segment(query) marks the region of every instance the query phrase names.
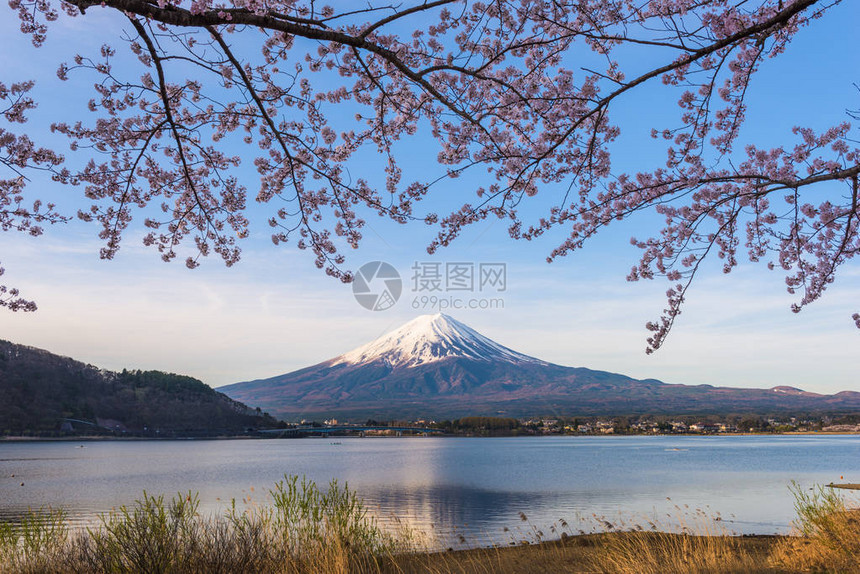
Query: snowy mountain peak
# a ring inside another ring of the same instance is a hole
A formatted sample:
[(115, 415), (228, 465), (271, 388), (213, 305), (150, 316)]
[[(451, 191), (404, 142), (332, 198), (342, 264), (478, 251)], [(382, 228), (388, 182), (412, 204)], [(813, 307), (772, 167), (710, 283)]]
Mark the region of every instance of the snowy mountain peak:
[(332, 364), (355, 364), (382, 361), (391, 366), (414, 366), (439, 361), (448, 358), (465, 358), (482, 361), (515, 363), (547, 364), (542, 361), (514, 351), (495, 342), (462, 323), (443, 313), (432, 315), (424, 315), (416, 318), (393, 331), (367, 344), (342, 355), (332, 360)]

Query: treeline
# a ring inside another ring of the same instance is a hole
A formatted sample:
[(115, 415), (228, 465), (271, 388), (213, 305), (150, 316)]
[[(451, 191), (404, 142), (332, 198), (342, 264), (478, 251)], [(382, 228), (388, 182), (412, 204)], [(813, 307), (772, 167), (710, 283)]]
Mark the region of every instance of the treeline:
[[(458, 419), (427, 423), (426, 426), (452, 434), (488, 436), (493, 435), (515, 436), (549, 434), (604, 434), (609, 431), (615, 434), (661, 434), (715, 432), (741, 432), (774, 433), (800, 431), (819, 431), (832, 425), (860, 425), (860, 413), (829, 414), (813, 413), (799, 413), (793, 416), (782, 413), (770, 415), (755, 415), (747, 414), (654, 416), (644, 415), (589, 417), (536, 417), (525, 419), (479, 416), (465, 417)], [(374, 421), (378, 425), (385, 425), (389, 423)]]
[(651, 415), (568, 417), (536, 417), (520, 420), (509, 418), (485, 417), (469, 417), (427, 425), (454, 434), (491, 434), (515, 436), (520, 435), (555, 434), (604, 434), (608, 432), (615, 434), (629, 434), (725, 432), (738, 432), (775, 433), (801, 431), (818, 431), (834, 425), (860, 425), (860, 413), (829, 414), (813, 413), (799, 413), (795, 415), (780, 413), (767, 415), (755, 415), (749, 414), (656, 416)]
[(0, 341), (0, 433), (7, 435), (33, 434), (38, 435), (70, 433), (101, 434), (139, 434), (154, 436), (195, 433), (239, 432), (250, 427), (273, 426), (277, 423), (273, 418), (233, 400), (191, 377), (156, 371), (124, 370), (118, 373), (104, 370), (41, 350)]
[(500, 434), (516, 434), (521, 427), (521, 423), (517, 419), (511, 418), (475, 416), (451, 420), (447, 420), (432, 424), (432, 427), (448, 432), (457, 433)]

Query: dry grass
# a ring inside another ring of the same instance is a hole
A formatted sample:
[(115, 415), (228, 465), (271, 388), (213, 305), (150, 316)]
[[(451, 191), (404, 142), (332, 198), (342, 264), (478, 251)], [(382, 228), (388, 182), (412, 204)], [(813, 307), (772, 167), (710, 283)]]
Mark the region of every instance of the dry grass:
[(14, 526), (0, 523), (0, 574), (55, 572), (178, 574), (251, 572), (263, 574), (407, 574), (415, 572), (434, 574), (628, 573), (717, 574), (745, 573), (762, 574), (805, 572), (860, 573), (860, 514), (831, 490), (820, 488), (810, 492), (794, 488), (798, 515), (796, 537), (737, 537), (719, 531), (719, 524), (699, 513), (695, 524), (674, 525), (672, 533), (621, 525), (614, 532), (576, 536), (562, 534), (560, 540), (545, 542), (538, 535), (532, 544), (443, 552), (421, 550), (420, 538), (406, 531), (394, 537), (382, 531), (350, 490), (333, 482), (323, 491), (311, 482), (291, 476), (271, 490), (273, 505), (241, 513), (234, 508), (221, 517), (203, 518), (197, 512), (197, 498), (189, 493), (169, 501), (146, 495), (129, 509), (124, 507), (103, 517), (101, 527), (71, 535), (62, 512), (33, 513)]
[(797, 535), (783, 540), (775, 548), (773, 554), (773, 562), (795, 572), (836, 573), (843, 574), (860, 573), (860, 509), (850, 504), (834, 490), (824, 487), (816, 487), (806, 492), (795, 483), (792, 488), (795, 499), (795, 507), (798, 517), (795, 526)]
[[(677, 546), (651, 534), (629, 533), (599, 534), (570, 537), (562, 540), (533, 545), (468, 550), (464, 551), (396, 556), (391, 564), (381, 570), (385, 573), (474, 574), (593, 573), (612, 572), (659, 572), (663, 574), (679, 574), (687, 572), (727, 572), (760, 573), (787, 572), (768, 565), (770, 551), (776, 537), (744, 537), (734, 539), (735, 549), (744, 556), (744, 562), (739, 562), (736, 555), (725, 555), (711, 562), (712, 569), (696, 570), (695, 563), (686, 563), (678, 558), (684, 555), (676, 553)], [(649, 548), (637, 548), (636, 554), (617, 555), (619, 544), (637, 545), (642, 542), (658, 546)], [(665, 535), (680, 538), (686, 535)]]
[(726, 574), (770, 571), (763, 567), (763, 553), (744, 538), (734, 535), (726, 530), (719, 514), (713, 516), (700, 509), (692, 510), (675, 505), (676, 513), (673, 523), (669, 526), (648, 520), (645, 528), (635, 524), (600, 537), (600, 549), (590, 558), (590, 571), (602, 573), (637, 574), (662, 574), (668, 572), (683, 572), (693, 574)]
[(667, 572), (682, 572), (692, 574), (737, 574), (753, 572), (769, 572), (774, 571), (764, 565), (761, 554), (756, 554), (738, 537), (719, 535), (700, 536), (696, 535), (655, 532), (627, 532), (607, 535), (602, 541), (602, 551), (591, 557), (592, 571), (609, 574), (663, 574)]

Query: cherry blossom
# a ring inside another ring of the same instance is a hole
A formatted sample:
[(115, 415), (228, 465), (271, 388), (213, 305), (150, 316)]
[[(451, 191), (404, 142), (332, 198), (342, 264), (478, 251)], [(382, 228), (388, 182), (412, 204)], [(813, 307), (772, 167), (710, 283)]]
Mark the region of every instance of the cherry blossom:
[[(13, 130), (0, 127), (0, 170), (0, 213), (0, 231), (20, 231), (36, 237), (43, 233), (42, 225), (64, 221), (64, 217), (55, 212), (53, 204), (44, 205), (37, 199), (27, 203), (25, 191), (28, 171), (45, 170), (57, 173), (55, 169), (64, 159), (50, 150), (37, 147), (28, 136), (16, 134)], [(28, 95), (33, 86), (32, 82), (15, 83), (8, 87), (0, 81), (0, 113), (7, 124), (24, 124), (27, 120), (25, 113), (36, 105)], [(17, 289), (0, 284), (0, 306), (13, 311), (36, 311), (35, 303), (21, 297)], [(6, 271), (0, 266), (0, 277)]]
[[(99, 54), (82, 54), (59, 66), (59, 78), (97, 77), (89, 115), (53, 126), (68, 137), (75, 154), (89, 154), (84, 169), (58, 174), (58, 180), (81, 186), (88, 203), (77, 216), (100, 225), (104, 259), (114, 257), (129, 226), (139, 220), (148, 231), (144, 240), (168, 262), (183, 253), (189, 268), (213, 252), (231, 266), (240, 258), (240, 241), (251, 233), (248, 200), (269, 205), (273, 243), (291, 242), (313, 253), (318, 268), (347, 282), (351, 279), (342, 250), (359, 246), (366, 217), (376, 214), (403, 223), (419, 221), (439, 229), (430, 252), (451, 243), (467, 226), (493, 217), (506, 221), (512, 238), (531, 240), (559, 227), (568, 235), (547, 258), (567, 256), (608, 225), (644, 210), (657, 211), (666, 223), (653, 237), (631, 240), (643, 253), (627, 279), (668, 278), (667, 306), (661, 318), (649, 324), (648, 352), (662, 345), (704, 260), (717, 258), (728, 274), (742, 256), (784, 273), (788, 291), (797, 295), (795, 312), (821, 297), (841, 266), (860, 250), (857, 194), (860, 159), (847, 122), (819, 132), (801, 126), (785, 136), (783, 148), (762, 149), (739, 140), (748, 109), (744, 98), (762, 63), (785, 52), (793, 37), (837, 4), (839, 0), (627, 0), (497, 1), (427, 0), (390, 4), (374, 2), (323, 4), (298, 0), (71, 0), (10, 0), (25, 33), (39, 47), (60, 14), (85, 18), (93, 10), (112, 10), (127, 20), (125, 49), (136, 58), (137, 68), (116, 65), (118, 47), (105, 45)], [(678, 121), (652, 129), (653, 145), (665, 147), (666, 163), (638, 173), (614, 172), (610, 152), (623, 127), (612, 122), (613, 111), (653, 83), (677, 94)], [(419, 132), (434, 137), (442, 176), (430, 181), (410, 180), (398, 158), (398, 142)], [(485, 181), (447, 215), (421, 211), (421, 200), (467, 172), (482, 173)], [(377, 186), (350, 171), (351, 161), (368, 148), (383, 158), (385, 185)], [(520, 217), (522, 203), (561, 187), (566, 190), (543, 218), (527, 222)], [(60, 156), (32, 151), (21, 160), (6, 160), (6, 167), (60, 167)], [(633, 48), (647, 55), (648, 68), (624, 66), (623, 51)], [(238, 173), (241, 165), (252, 164), (260, 178), (254, 190)], [(50, 211), (16, 216), (21, 222), (56, 216)], [(343, 120), (345, 108), (355, 115), (354, 123)], [(20, 137), (11, 149), (27, 148)]]

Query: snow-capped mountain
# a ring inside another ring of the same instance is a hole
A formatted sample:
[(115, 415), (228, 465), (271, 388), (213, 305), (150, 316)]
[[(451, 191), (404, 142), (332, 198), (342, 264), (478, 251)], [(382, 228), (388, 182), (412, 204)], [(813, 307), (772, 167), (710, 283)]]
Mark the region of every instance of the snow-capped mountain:
[(444, 314), (420, 316), (397, 329), (365, 345), (332, 359), (331, 365), (347, 364), (352, 365), (380, 361), (392, 367), (398, 367), (422, 365), (450, 358), (462, 358), (490, 362), (547, 365), (544, 361), (516, 352), (495, 342), (462, 323)]
[(447, 315), (424, 315), (369, 343), (320, 364), (270, 378), (233, 384), (219, 389), (231, 398), (286, 418), (347, 417), (352, 420), (432, 417), (440, 419), (471, 415), (532, 416), (538, 415), (689, 414), (758, 412), (757, 413), (829, 411), (860, 408), (860, 393), (846, 391), (835, 395), (818, 395), (785, 386), (768, 389), (753, 389), (667, 384), (653, 379), (637, 380), (621, 374), (556, 365), (517, 352), (494, 341)]

